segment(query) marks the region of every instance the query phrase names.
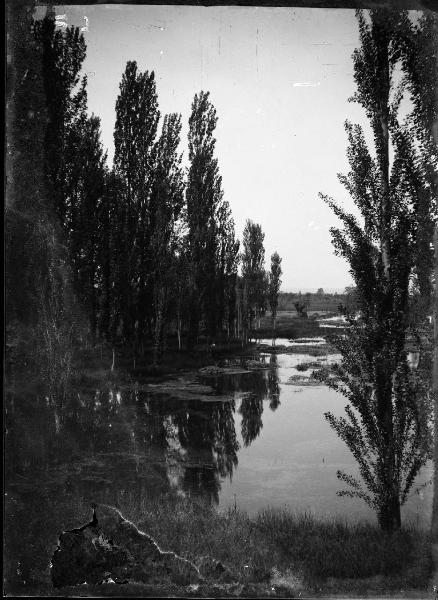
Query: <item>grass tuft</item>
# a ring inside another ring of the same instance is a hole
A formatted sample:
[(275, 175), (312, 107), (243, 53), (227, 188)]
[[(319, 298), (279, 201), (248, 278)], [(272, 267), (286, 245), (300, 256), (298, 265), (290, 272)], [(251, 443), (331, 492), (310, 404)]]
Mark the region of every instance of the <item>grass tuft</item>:
[(222, 562), (236, 574), (240, 582), (254, 582), (269, 580), (271, 567), (281, 558), (274, 546), (266, 542), (266, 538), (247, 514), (239, 510), (230, 509), (221, 514), (200, 500), (196, 501), (184, 498), (178, 498), (168, 495), (154, 501), (142, 501), (141, 505), (136, 505), (125, 502), (121, 503), (121, 512), (138, 524), (139, 528), (151, 534), (163, 550), (172, 550), (184, 557), (196, 562), (201, 556), (209, 556)]
[(285, 510), (266, 509), (259, 514), (256, 521), (258, 527), (265, 535), (271, 544), (279, 548), (284, 559), (286, 558), (302, 572), (307, 582), (332, 578), (347, 580), (358, 580), (378, 577), (379, 582), (390, 589), (401, 587), (423, 588), (430, 575), (432, 566), (431, 551), (431, 540), (427, 534), (412, 527), (405, 528), (391, 534), (383, 532), (375, 525), (367, 522), (361, 522), (352, 524), (336, 520), (321, 520), (307, 513), (297, 515)]

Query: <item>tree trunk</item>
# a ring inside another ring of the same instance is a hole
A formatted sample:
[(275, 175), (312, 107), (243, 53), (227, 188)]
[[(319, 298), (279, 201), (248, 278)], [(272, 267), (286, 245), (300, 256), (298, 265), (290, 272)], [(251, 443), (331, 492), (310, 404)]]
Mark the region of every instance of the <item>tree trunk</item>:
[[(394, 489), (395, 454), (394, 437), (394, 424), (392, 399), (393, 395), (393, 374), (391, 371), (391, 365), (384, 362), (379, 366), (375, 381), (375, 391), (378, 407), (378, 426), (380, 430), (383, 444), (383, 459), (381, 484), (384, 490), (380, 497), (382, 504), (379, 516), (379, 523), (383, 529), (390, 530), (400, 527), (400, 508), (399, 495)], [(384, 347), (384, 353), (389, 352)]]
[(181, 320), (179, 315), (178, 313), (177, 320), (177, 329), (178, 345), (178, 349), (181, 350)]
[(166, 296), (165, 285), (157, 279), (155, 282), (155, 319), (153, 337), (154, 342), (153, 351), (153, 365), (154, 369), (157, 368), (164, 350), (164, 338), (165, 318)]
[(434, 464), (433, 495), (432, 522), (431, 526), (433, 542), (438, 543), (438, 452), (438, 225), (436, 225), (434, 238), (435, 260), (435, 281), (434, 304), (434, 346), (433, 369), (433, 388), (432, 393), (434, 412)]
[(199, 305), (196, 298), (192, 298), (191, 301), (189, 315), (189, 326), (187, 336), (187, 346), (188, 350), (192, 350), (196, 344), (199, 333)]
[(161, 350), (162, 318), (162, 308), (160, 300), (160, 304), (157, 311), (155, 322), (154, 338), (153, 357), (153, 368), (156, 369), (158, 365), (160, 357)]
[[(434, 234), (434, 269), (435, 273), (434, 304), (434, 346), (433, 369), (433, 387), (432, 391), (434, 420), (434, 467), (433, 490), (432, 525), (431, 526), (432, 538), (435, 543), (438, 543), (438, 224), (436, 224)], [(435, 145), (438, 149), (438, 122), (435, 120), (432, 126), (432, 134)], [(438, 176), (436, 170), (433, 179), (433, 188), (436, 199), (438, 188)], [(438, 56), (437, 58), (437, 68), (438, 66)]]
[(242, 310), (241, 303), (240, 294), (238, 294), (237, 297), (237, 315), (236, 332), (236, 336), (238, 339), (241, 335), (241, 328), (242, 330), (241, 321), (242, 323), (241, 308)]
[(382, 530), (390, 532), (399, 529), (401, 526), (401, 518), (400, 501), (398, 495), (394, 495), (389, 498), (385, 504), (379, 512), (378, 517), (379, 526), (380, 526)]
[(98, 305), (96, 289), (94, 286), (95, 276), (94, 268), (92, 271), (91, 284), (91, 300), (90, 305), (91, 311), (90, 317), (91, 339), (91, 343), (94, 348), (96, 343), (97, 333), (97, 321)]
[(389, 139), (388, 116), (387, 111), (383, 111), (380, 120), (381, 126), (382, 148), (380, 159), (381, 195), (381, 207), (382, 215), (381, 222), (380, 241), (383, 267), (386, 279), (389, 283), (390, 277), (390, 241), (389, 241), (391, 222), (391, 211), (389, 187)]
[[(391, 224), (391, 204), (389, 180), (390, 179), (389, 162), (389, 100), (390, 80), (388, 39), (382, 39), (377, 49), (377, 64), (381, 72), (380, 108), (378, 116), (378, 122), (381, 127), (376, 127), (376, 147), (379, 167), (380, 189), (380, 245), (382, 264), (386, 282), (385, 294), (391, 294), (391, 263), (390, 246)], [(393, 395), (393, 367), (389, 359), (381, 364), (375, 382), (375, 391), (378, 404), (379, 426), (382, 430), (384, 459), (384, 478), (382, 482), (385, 488), (383, 499), (384, 503), (379, 514), (379, 525), (386, 530), (392, 530), (400, 527), (400, 504), (399, 497), (393, 490), (395, 460), (393, 407), (392, 403)], [(383, 331), (387, 331), (386, 315), (381, 313), (379, 317), (381, 321), (380, 325)], [(386, 347), (387, 342), (383, 342), (383, 355), (388, 356), (390, 349)]]
[(389, 40), (383, 38), (378, 45), (377, 50), (377, 66), (380, 70), (381, 75), (380, 104), (380, 109), (378, 112), (378, 122), (380, 126), (377, 130), (377, 141), (376, 146), (379, 169), (380, 183), (380, 201), (381, 205), (380, 230), (380, 245), (382, 256), (383, 267), (386, 279), (389, 281), (390, 277), (390, 243), (391, 221), (391, 208), (389, 178), (390, 178), (389, 165), (389, 105), (390, 81), (389, 56)]

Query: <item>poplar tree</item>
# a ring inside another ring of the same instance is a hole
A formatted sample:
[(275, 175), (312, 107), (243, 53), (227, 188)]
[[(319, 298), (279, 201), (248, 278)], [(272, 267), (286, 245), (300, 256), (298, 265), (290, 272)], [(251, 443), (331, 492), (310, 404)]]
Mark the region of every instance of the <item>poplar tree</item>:
[[(336, 253), (347, 259), (356, 287), (361, 317), (357, 320), (349, 316), (349, 327), (344, 338), (338, 337), (335, 341), (342, 355), (342, 362), (335, 367), (336, 382), (329, 377), (328, 384), (342, 393), (348, 400), (345, 417), (337, 417), (330, 413), (325, 415), (330, 424), (347, 445), (357, 461), (362, 481), (339, 470), (338, 477), (349, 487), (338, 494), (360, 497), (376, 511), (380, 526), (387, 531), (401, 526), (401, 507), (407, 499), (416, 475), (427, 460), (430, 443), (430, 432), (428, 427), (427, 383), (407, 366), (406, 344), (409, 322), (409, 291), (414, 266), (418, 226), (417, 213), (417, 196), (412, 194), (409, 172), (415, 168), (398, 120), (398, 107), (403, 95), (403, 88), (395, 85), (394, 74), (400, 58), (400, 25), (403, 14), (384, 9), (371, 10), (368, 19), (363, 11), (357, 12), (361, 45), (353, 54), (354, 74), (357, 90), (353, 99), (364, 108), (373, 133), (375, 156), (369, 151), (361, 127), (347, 122), (349, 174), (339, 177), (361, 213), (361, 221), (344, 211), (329, 198), (322, 196), (342, 222), (343, 228), (332, 228), (331, 233)], [(395, 156), (390, 164), (391, 148)]]
[(274, 252), (271, 257), (271, 267), (269, 275), (269, 303), (270, 305), (273, 323), (273, 330), (275, 333), (276, 325), (276, 320), (278, 304), (278, 297), (281, 284), (281, 280), (280, 278), (282, 274), (281, 264), (282, 260), (277, 252)]
[(209, 98), (209, 92), (201, 92), (194, 97), (189, 124), (189, 166), (186, 194), (189, 257), (190, 265), (190, 298), (188, 346), (193, 347), (198, 336), (201, 319), (204, 318), (209, 336), (214, 337), (216, 333), (217, 315), (216, 284), (217, 272), (216, 262), (218, 229), (217, 214), (223, 197), (221, 176), (219, 174), (218, 162), (214, 155), (216, 142), (214, 132), (217, 122), (216, 111)]
[[(414, 25), (405, 14), (402, 22), (400, 39), (401, 57), (406, 83), (414, 109), (409, 118), (409, 129), (402, 132), (401, 140), (412, 156), (415, 168), (411, 168), (408, 174), (412, 193), (417, 199), (417, 231), (415, 253), (415, 280), (416, 302), (414, 306), (416, 321), (421, 326), (430, 314), (434, 314), (433, 344), (434, 348), (432, 383), (434, 410), (434, 495), (432, 517), (432, 530), (435, 540), (438, 539), (438, 479), (436, 466), (438, 462), (438, 267), (438, 236), (437, 213), (438, 183), (438, 107), (436, 97), (438, 82), (438, 17), (432, 13), (423, 13)], [(433, 291), (433, 279), (436, 283)], [(421, 354), (426, 354), (423, 347)], [(432, 244), (435, 230), (435, 240)]]
[(54, 14), (49, 13), (43, 20), (34, 22), (34, 35), (42, 53), (42, 73), (47, 106), (47, 122), (44, 147), (44, 159), (46, 183), (55, 211), (64, 230), (68, 229), (67, 216), (71, 194), (67, 181), (67, 173), (71, 156), (68, 141), (69, 134), (86, 110), (86, 77), (81, 77), (80, 73), (86, 54), (85, 40), (78, 27), (69, 27), (64, 30), (56, 28)]
[(100, 138), (100, 121), (98, 117), (84, 115), (71, 133), (68, 145), (70, 149), (69, 163), (71, 167), (66, 175), (74, 182), (70, 181), (72, 190), (70, 204), (67, 216), (69, 249), (70, 258), (72, 265), (74, 286), (78, 297), (89, 319), (92, 343), (96, 340), (101, 284), (101, 275), (99, 271), (101, 254), (100, 247), (102, 241), (101, 229), (104, 223), (102, 211), (102, 204), (105, 192), (105, 172), (106, 154), (103, 150)]
[(120, 216), (122, 220), (121, 241), (118, 272), (119, 278), (117, 282), (119, 306), (118, 311), (121, 317), (122, 332), (125, 340), (130, 341), (135, 337), (139, 341), (143, 340), (147, 319), (151, 317), (148, 308), (151, 304), (149, 249), (151, 231), (150, 224), (149, 203), (153, 169), (153, 151), (159, 118), (158, 104), (154, 72), (139, 72), (136, 61), (128, 61), (120, 85), (120, 92), (116, 102), (116, 121), (114, 133), (115, 152), (114, 157), (114, 172), (121, 180), (123, 188), (121, 201), (123, 205)]
[(248, 311), (249, 329), (252, 329), (254, 319), (260, 315), (265, 299), (265, 275), (264, 266), (265, 252), (263, 243), (265, 235), (260, 225), (255, 223), (248, 219), (245, 226), (243, 234), (243, 251), (241, 256), (242, 264), (242, 275), (246, 291), (248, 306)]
[(30, 364), (36, 366), (51, 402), (63, 401), (70, 374), (75, 316), (75, 306), (70, 287), (69, 258), (65, 248), (66, 213), (68, 201), (66, 186), (66, 141), (68, 133), (83, 104), (85, 82), (80, 83), (79, 73), (85, 54), (85, 43), (77, 28), (69, 28), (64, 32), (55, 29), (54, 16), (50, 13), (41, 21), (32, 21), (30, 6), (25, 4), (9, 9), (13, 60), (10, 68), (15, 77), (9, 100), (9, 134), (14, 140), (14, 155), (8, 155), (10, 171), (6, 219), (6, 308), (10, 334), (11, 325), (16, 337), (13, 346), (23, 349), (23, 359), (28, 373)]
[(85, 40), (78, 27), (69, 27), (65, 31), (56, 28), (53, 11), (49, 11), (48, 16), (35, 24), (34, 35), (42, 51), (43, 78), (47, 104), (47, 121), (44, 149), (46, 184), (60, 228), (57, 236), (65, 241), (66, 254), (64, 258), (71, 274), (74, 292), (89, 323), (92, 340), (96, 339), (98, 312), (98, 254), (100, 218), (99, 207), (104, 191), (104, 175), (106, 158), (100, 140), (100, 122), (98, 118), (87, 114), (87, 79), (79, 75), (86, 52)]
[(239, 258), (238, 254), (240, 243), (235, 237), (235, 227), (228, 202), (223, 201), (218, 210), (218, 232), (217, 265), (218, 274), (217, 283), (218, 311), (218, 326), (221, 331), (225, 325), (228, 337), (233, 330), (235, 315), (237, 270)]
[(152, 278), (154, 317), (154, 341), (153, 364), (157, 366), (162, 352), (165, 339), (165, 331), (170, 319), (170, 310), (171, 300), (170, 295), (175, 288), (175, 279), (181, 275), (176, 271), (176, 251), (178, 243), (178, 223), (180, 219), (184, 203), (184, 183), (181, 162), (182, 157), (178, 150), (181, 128), (181, 115), (175, 114), (165, 115), (161, 134), (156, 144), (154, 152), (154, 174), (151, 188), (150, 209), (150, 219), (151, 237), (149, 258), (152, 270)]

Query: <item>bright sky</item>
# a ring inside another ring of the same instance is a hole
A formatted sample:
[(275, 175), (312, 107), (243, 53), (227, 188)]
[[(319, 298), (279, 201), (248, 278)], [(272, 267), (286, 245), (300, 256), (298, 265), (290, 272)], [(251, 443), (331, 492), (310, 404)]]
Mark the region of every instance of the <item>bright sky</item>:
[(121, 77), (128, 60), (136, 60), (140, 70), (155, 70), (160, 113), (181, 112), (184, 123), (181, 148), (187, 156), (187, 125), (194, 93), (208, 89), (219, 118), (216, 131), (217, 151), (225, 196), (230, 204), (240, 239), (247, 217), (260, 224), (265, 233), (266, 265), (269, 269), (270, 256), (276, 249), (283, 259), (283, 291), (311, 290), (322, 287), (326, 290), (341, 289), (352, 283), (345, 260), (334, 256), (328, 229), (338, 221), (317, 195), (325, 192), (350, 209), (353, 204), (337, 179), (337, 172), (347, 172), (346, 139), (343, 124), (346, 118), (365, 125), (366, 121), (362, 108), (347, 100), (355, 92), (351, 54), (358, 45), (358, 30), (353, 10), (338, 9), (106, 5), (91, 6), (63, 6), (54, 9), (70, 24), (85, 26), (88, 18), (87, 53), (84, 70), (88, 75), (88, 108), (101, 118), (103, 143), (112, 159), (116, 101)]

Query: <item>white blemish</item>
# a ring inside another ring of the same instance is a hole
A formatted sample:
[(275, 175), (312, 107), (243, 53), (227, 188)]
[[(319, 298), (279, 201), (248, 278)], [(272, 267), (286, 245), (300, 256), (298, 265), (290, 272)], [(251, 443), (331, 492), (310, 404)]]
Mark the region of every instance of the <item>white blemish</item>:
[(55, 27), (60, 27), (58, 28), (64, 29), (68, 27), (66, 20), (66, 16), (65, 14), (63, 15), (56, 15), (55, 20)]
[(295, 82), (294, 84), (293, 82), (293, 87), (316, 87), (320, 85), (320, 82)]

